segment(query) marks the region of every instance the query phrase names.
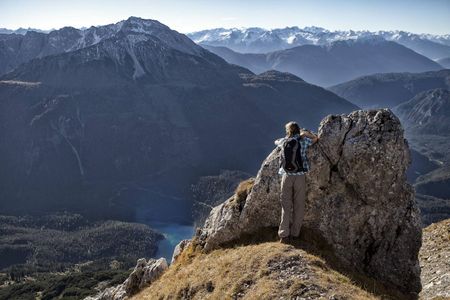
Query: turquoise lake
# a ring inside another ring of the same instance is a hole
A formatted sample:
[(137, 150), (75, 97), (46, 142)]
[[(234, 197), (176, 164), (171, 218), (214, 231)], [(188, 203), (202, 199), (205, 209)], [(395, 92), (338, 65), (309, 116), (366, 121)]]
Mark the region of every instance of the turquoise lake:
[(155, 256), (156, 258), (163, 257), (167, 259), (168, 263), (170, 263), (175, 246), (183, 239), (189, 239), (193, 236), (194, 232), (194, 225), (184, 225), (175, 223), (155, 222), (145, 223), (153, 229), (163, 234), (165, 239), (161, 241), (158, 245), (158, 250)]

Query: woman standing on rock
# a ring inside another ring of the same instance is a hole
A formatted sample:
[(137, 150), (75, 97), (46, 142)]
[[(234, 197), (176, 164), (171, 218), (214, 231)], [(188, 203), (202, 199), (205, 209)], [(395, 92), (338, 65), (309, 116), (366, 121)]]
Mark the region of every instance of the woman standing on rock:
[(299, 236), (305, 209), (306, 187), (305, 175), (309, 170), (309, 166), (306, 151), (308, 147), (318, 141), (318, 137), (307, 130), (301, 129), (296, 122), (290, 122), (285, 125), (286, 133), (286, 137), (275, 141), (275, 144), (281, 148), (280, 165), (279, 174), (282, 175), (281, 186), (281, 204), (282, 208), (281, 221), (278, 232), (280, 238), (280, 242), (285, 243), (289, 243), (291, 238), (296, 238)]

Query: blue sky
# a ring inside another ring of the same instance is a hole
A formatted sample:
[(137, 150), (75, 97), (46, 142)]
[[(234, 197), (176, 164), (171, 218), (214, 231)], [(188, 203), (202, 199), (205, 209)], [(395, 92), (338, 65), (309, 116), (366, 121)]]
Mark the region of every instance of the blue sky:
[(337, 29), (374, 30), (388, 30), (397, 29), (420, 33), (450, 34), (450, 0), (284, 0), (226, 0), (222, 1), (212, 0), (107, 0), (78, 0), (74, 1), (60, 0), (0, 0), (0, 27), (15, 29), (19, 27), (30, 27), (43, 29), (60, 28), (64, 26), (79, 27), (115, 23), (132, 15), (144, 18), (156, 19), (174, 29), (184, 33), (204, 29), (218, 27), (253, 27), (276, 28), (290, 26), (318, 26), (333, 30)]

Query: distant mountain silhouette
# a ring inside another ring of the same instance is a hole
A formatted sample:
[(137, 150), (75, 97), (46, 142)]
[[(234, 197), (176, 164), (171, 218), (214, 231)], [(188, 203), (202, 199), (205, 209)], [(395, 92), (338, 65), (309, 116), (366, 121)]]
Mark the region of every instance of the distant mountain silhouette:
[(438, 88), (450, 89), (450, 70), (441, 70), (441, 71), (418, 73), (419, 74), (407, 73), (399, 73), (377, 74), (358, 78), (329, 88), (333, 92), (363, 108), (386, 107), (391, 108), (414, 97), (419, 93), (428, 90)]
[(265, 70), (272, 69), (292, 73), (311, 83), (323, 86), (329, 86), (365, 75), (377, 73), (396, 72), (420, 72), (443, 69), (440, 65), (433, 61), (399, 44), (378, 38), (379, 39), (360, 39), (334, 42), (327, 46), (306, 45), (264, 54), (243, 54), (221, 47), (203, 46), (231, 63), (243, 66), (257, 73)]
[[(272, 71), (256, 75), (244, 68), (228, 64), (221, 58), (203, 49), (184, 36), (155, 21), (132, 18), (114, 25), (121, 29), (95, 43), (87, 43), (78, 49), (33, 59), (0, 78), (0, 137), (0, 209), (5, 213), (38, 213), (43, 211), (62, 210), (76, 211), (97, 217), (133, 219), (136, 213), (146, 212), (148, 218), (164, 220), (190, 220), (191, 186), (200, 176), (217, 174), (224, 169), (254, 172), (273, 145), (273, 140), (283, 134), (283, 126), (286, 121), (297, 120), (302, 126), (314, 129), (326, 114), (351, 112), (356, 106), (324, 89), (307, 83), (294, 75)], [(90, 27), (91, 32), (99, 32), (100, 28)]]

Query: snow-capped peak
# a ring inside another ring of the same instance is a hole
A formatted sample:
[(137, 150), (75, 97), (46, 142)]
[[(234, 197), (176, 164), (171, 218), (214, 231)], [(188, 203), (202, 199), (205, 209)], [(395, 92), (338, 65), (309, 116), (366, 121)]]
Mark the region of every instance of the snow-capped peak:
[(313, 26), (307, 26), (309, 27), (305, 27), (301, 30), (303, 31), (315, 34), (319, 33), (328, 32), (329, 32), (329, 31), (321, 27)]

